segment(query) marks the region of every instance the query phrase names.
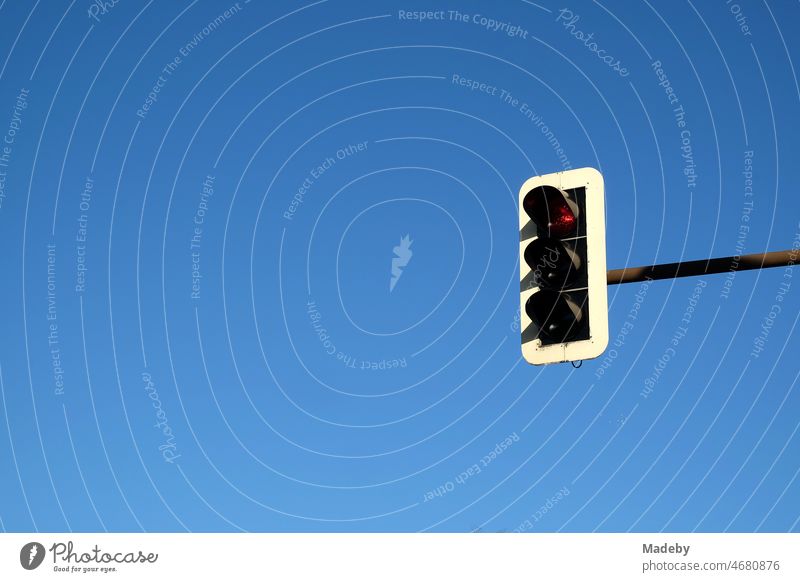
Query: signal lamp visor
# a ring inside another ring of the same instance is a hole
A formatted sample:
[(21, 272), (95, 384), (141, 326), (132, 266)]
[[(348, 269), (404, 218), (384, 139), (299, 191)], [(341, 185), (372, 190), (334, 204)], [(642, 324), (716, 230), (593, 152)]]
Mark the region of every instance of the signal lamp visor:
[(539, 338), (545, 343), (565, 343), (577, 332), (583, 318), (582, 308), (576, 303), (568, 293), (560, 293), (550, 290), (544, 289), (530, 296), (525, 306), (526, 312), (531, 319), (539, 327)]
[(537, 286), (544, 288), (564, 288), (574, 281), (582, 265), (581, 258), (572, 247), (559, 240), (547, 237), (539, 237), (529, 244), (524, 250), (524, 259), (533, 272), (533, 279)]

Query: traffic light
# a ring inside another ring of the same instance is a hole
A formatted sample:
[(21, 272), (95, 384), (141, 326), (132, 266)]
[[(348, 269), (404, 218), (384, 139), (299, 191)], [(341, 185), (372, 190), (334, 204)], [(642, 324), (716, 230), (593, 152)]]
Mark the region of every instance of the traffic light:
[(602, 354), (608, 343), (608, 326), (603, 177), (596, 169), (583, 168), (529, 178), (521, 187), (519, 198), (520, 238), (520, 278), (522, 354), (530, 364), (542, 364), (590, 359)]

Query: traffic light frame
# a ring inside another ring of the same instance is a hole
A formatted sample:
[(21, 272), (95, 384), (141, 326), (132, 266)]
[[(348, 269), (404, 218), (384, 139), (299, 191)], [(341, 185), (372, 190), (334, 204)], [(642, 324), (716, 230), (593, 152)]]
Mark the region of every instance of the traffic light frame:
[(604, 187), (602, 175), (594, 168), (583, 168), (529, 178), (521, 187), (519, 197), (520, 241), (520, 307), (522, 355), (531, 364), (546, 364), (595, 358), (604, 352), (608, 344), (608, 322), (605, 231)]

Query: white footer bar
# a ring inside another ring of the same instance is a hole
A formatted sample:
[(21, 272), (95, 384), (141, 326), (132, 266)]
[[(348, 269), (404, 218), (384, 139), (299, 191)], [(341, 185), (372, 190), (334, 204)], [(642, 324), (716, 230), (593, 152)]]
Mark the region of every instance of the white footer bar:
[(800, 536), (794, 534), (477, 534), (0, 534), (0, 580), (44, 580), (55, 579), (88, 580), (185, 580), (188, 575), (203, 580), (257, 580), (347, 582), (454, 580), (458, 582), (515, 580), (606, 580), (769, 581), (800, 580)]

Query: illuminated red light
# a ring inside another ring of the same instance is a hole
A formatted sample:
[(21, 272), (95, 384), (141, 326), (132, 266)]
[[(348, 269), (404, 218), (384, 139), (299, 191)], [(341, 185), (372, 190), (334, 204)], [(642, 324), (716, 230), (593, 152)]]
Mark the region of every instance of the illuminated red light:
[(523, 200), (523, 206), (526, 212), (541, 230), (546, 231), (542, 234), (554, 237), (562, 238), (573, 234), (577, 228), (577, 208), (572, 204), (561, 190), (552, 186), (538, 186), (530, 191)]

